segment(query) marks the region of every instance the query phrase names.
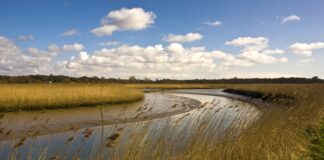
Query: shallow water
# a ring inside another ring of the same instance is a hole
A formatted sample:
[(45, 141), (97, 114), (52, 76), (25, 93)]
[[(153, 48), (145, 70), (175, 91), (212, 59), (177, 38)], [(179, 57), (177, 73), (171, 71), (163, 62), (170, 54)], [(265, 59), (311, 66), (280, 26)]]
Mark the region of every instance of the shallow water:
[[(101, 108), (91, 109), (81, 108), (76, 110), (87, 110), (81, 112), (82, 118), (78, 118), (71, 122), (65, 117), (70, 115), (68, 110), (62, 110), (65, 114), (54, 113), (62, 117), (60, 121), (56, 121), (56, 125), (63, 125), (64, 123), (77, 124), (81, 123), (80, 119), (89, 121), (89, 119), (96, 123), (88, 123), (87, 129), (71, 128), (54, 134), (44, 135), (36, 135), (33, 137), (28, 136), (26, 140), (19, 138), (15, 140), (6, 140), (1, 142), (2, 150), (0, 159), (5, 159), (14, 156), (18, 159), (25, 159), (28, 155), (32, 158), (38, 158), (43, 156), (55, 158), (70, 159), (74, 157), (81, 157), (84, 159), (117, 157), (122, 158), (136, 148), (140, 147), (146, 154), (156, 152), (157, 145), (163, 149), (160, 154), (173, 154), (184, 151), (189, 144), (193, 137), (203, 129), (203, 137), (208, 137), (214, 139), (221, 139), (225, 135), (228, 128), (234, 128), (238, 133), (242, 128), (246, 128), (250, 123), (257, 119), (260, 113), (256, 107), (248, 103), (233, 99), (205, 94), (208, 92), (213, 93), (212, 90), (182, 90), (181, 92), (173, 93), (150, 93), (146, 95), (146, 99), (142, 102), (132, 104), (134, 107), (117, 107), (113, 109), (101, 112)], [(135, 119), (134, 115), (142, 113), (140, 116), (147, 116), (151, 115), (151, 119), (146, 118)], [(22, 130), (22, 125), (28, 123), (26, 120), (23, 124), (15, 124)], [(24, 112), (22, 117), (28, 118), (28, 112)], [(145, 108), (145, 104), (150, 100), (150, 107)], [(12, 112), (11, 119), (18, 119), (20, 115), (16, 118)], [(70, 111), (78, 117), (78, 111)], [(22, 146), (17, 145), (23, 140)], [(159, 98), (152, 99), (152, 95)], [(22, 120), (14, 122), (21, 122), (25, 118), (21, 118)], [(45, 113), (41, 113), (45, 115), (52, 115)], [(214, 90), (214, 92), (219, 92), (219, 90)], [(199, 95), (200, 91), (204, 95)], [(86, 115), (88, 110), (89, 117)], [(47, 111), (50, 113), (55, 111)], [(152, 115), (156, 113), (161, 114)]]
[[(200, 102), (196, 100), (183, 97), (173, 96), (166, 94), (146, 93), (143, 101), (129, 104), (111, 105), (105, 105), (93, 107), (87, 107), (67, 109), (32, 111), (25, 111), (4, 113), (1, 119), (1, 125), (0, 140), (19, 138), (35, 134), (42, 135), (50, 133), (55, 133), (84, 128), (92, 127), (102, 125), (114, 124), (139, 121), (165, 117), (191, 110), (200, 106)], [(6, 134), (10, 131), (10, 135)]]

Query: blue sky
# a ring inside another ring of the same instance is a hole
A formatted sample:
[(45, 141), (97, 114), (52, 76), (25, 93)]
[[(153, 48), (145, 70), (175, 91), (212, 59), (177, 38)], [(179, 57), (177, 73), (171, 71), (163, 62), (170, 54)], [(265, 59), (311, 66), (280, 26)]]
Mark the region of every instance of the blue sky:
[[(201, 1), (187, 0), (166, 0), (162, 1), (150, 0), (94, 0), (90, 1), (78, 0), (1, 0), (0, 5), (0, 55), (2, 62), (0, 66), (0, 74), (16, 75), (27, 74), (63, 74), (75, 76), (126, 77), (133, 75), (140, 77), (185, 79), (192, 78), (266, 77), (281, 77), (300, 76), (311, 77), (316, 75), (324, 78), (324, 73), (321, 68), (324, 68), (324, 9), (324, 1), (318, 0), (274, 0), (270, 1), (260, 0), (248, 0), (244, 1), (234, 0), (205, 0)], [(48, 49), (53, 43), (57, 49)], [(116, 28), (107, 30), (104, 26)], [(151, 45), (153, 51), (148, 51)], [(102, 43), (111, 45), (98, 45)], [(162, 48), (155, 46), (160, 44)]]

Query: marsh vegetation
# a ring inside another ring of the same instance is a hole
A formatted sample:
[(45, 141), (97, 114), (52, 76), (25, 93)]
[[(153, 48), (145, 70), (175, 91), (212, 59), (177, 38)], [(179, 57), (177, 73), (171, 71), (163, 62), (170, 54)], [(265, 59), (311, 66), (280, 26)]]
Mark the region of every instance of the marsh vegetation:
[[(145, 119), (132, 123), (104, 125), (96, 127), (82, 128), (72, 127), (69, 131), (46, 136), (23, 137), (1, 143), (3, 156), (21, 160), (22, 155), (30, 155), (30, 159), (38, 158), (43, 159), (67, 159), (72, 158), (103, 159), (109, 158), (115, 159), (230, 159), (309, 159), (322, 156), (322, 130), (318, 129), (323, 118), (324, 112), (324, 84), (309, 84), (305, 85), (287, 84), (276, 85), (272, 84), (233, 85), (223, 84), (183, 84), (179, 85), (173, 84), (166, 85), (148, 84), (137, 85), (133, 84), (116, 87), (124, 87), (124, 90), (130, 90), (142, 95), (141, 89), (146, 88), (172, 89), (177, 88), (224, 88), (231, 89), (230, 92), (254, 96), (246, 99), (247, 102), (212, 96), (198, 108), (174, 115), (155, 119)], [(149, 108), (142, 110), (145, 106), (139, 106), (140, 110), (137, 114), (147, 112)], [(52, 151), (58, 143), (63, 149), (56, 151)], [(33, 144), (39, 148), (38, 152), (30, 150)], [(11, 134), (10, 130), (3, 130), (3, 135)], [(99, 114), (98, 119), (105, 120)], [(247, 105), (252, 103), (257, 106)], [(1, 115), (6, 117), (6, 112)]]
[(137, 101), (142, 99), (143, 97), (142, 91), (140, 90), (129, 88), (122, 85), (106, 84), (0, 84), (0, 111), (32, 110), (45, 109), (65, 108), (85, 106), (105, 104), (113, 104), (131, 102)]

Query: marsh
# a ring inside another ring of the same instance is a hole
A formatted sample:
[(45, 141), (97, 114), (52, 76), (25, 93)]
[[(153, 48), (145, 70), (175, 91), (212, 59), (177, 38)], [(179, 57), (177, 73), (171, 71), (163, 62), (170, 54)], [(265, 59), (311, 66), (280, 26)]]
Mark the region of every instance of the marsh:
[[(181, 93), (177, 93), (173, 90), (162, 92), (146, 93), (143, 101), (135, 103), (121, 105), (99, 106), (92, 108), (84, 108), (60, 110), (53, 110), (11, 113), (6, 113), (1, 121), (3, 126), (11, 126), (3, 128), (2, 141), (3, 151), (2, 158), (8, 158), (14, 156), (18, 159), (29, 155), (33, 159), (41, 156), (46, 148), (46, 157), (64, 157), (64, 159), (70, 159), (74, 157), (83, 157), (87, 159), (95, 159), (103, 155), (102, 159), (116, 157), (122, 158), (135, 145), (140, 145), (146, 149), (152, 149), (157, 145), (164, 148), (169, 148), (172, 154), (176, 154), (184, 151), (199, 128), (203, 126), (208, 128), (208, 134), (204, 135), (199, 135), (215, 140), (220, 140), (227, 134), (226, 130), (231, 129), (231, 132), (239, 133), (241, 129), (246, 127), (260, 116), (260, 111), (253, 105), (242, 101), (213, 95), (206, 95), (206, 93), (220, 93), (221, 91), (216, 89), (194, 90), (181, 90)], [(164, 151), (160, 156), (172, 156)], [(35, 147), (45, 149), (43, 150), (29, 150)], [(5, 134), (8, 130), (12, 130), (11, 136)], [(58, 151), (57, 145), (61, 146)], [(115, 138), (110, 138), (113, 134)], [(93, 154), (88, 154), (90, 150)]]

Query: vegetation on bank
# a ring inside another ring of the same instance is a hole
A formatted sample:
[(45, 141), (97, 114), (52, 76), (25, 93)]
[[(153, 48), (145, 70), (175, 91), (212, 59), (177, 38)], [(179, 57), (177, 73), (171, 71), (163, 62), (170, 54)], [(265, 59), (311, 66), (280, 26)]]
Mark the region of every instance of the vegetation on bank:
[(143, 98), (143, 94), (142, 90), (145, 88), (163, 88), (167, 89), (176, 88), (211, 88), (220, 87), (219, 85), (201, 84), (168, 84), (164, 85), (148, 84), (133, 84), (129, 85), (119, 84), (92, 84), (86, 83), (64, 84), (0, 84), (0, 111), (34, 110), (45, 109), (51, 109), (68, 108), (86, 106), (91, 106), (103, 104), (114, 104), (132, 102), (140, 100)]
[[(264, 107), (260, 106), (262, 113), (261, 117), (255, 122), (244, 130), (238, 136), (236, 131), (230, 129), (226, 132), (226, 136), (220, 141), (212, 137), (208, 134), (208, 130), (214, 127), (208, 125), (208, 118), (199, 117), (207, 122), (201, 123), (192, 136), (188, 137), (190, 142), (184, 151), (180, 153), (167, 155), (165, 159), (221, 159), (225, 160), (240, 159), (260, 159), (271, 160), (276, 159), (280, 160), (285, 159), (317, 159), (321, 153), (323, 148), (321, 140), (316, 140), (314, 146), (314, 141), (310, 140), (310, 136), (306, 134), (307, 130), (310, 126), (318, 126), (324, 115), (324, 85), (318, 84), (299, 85), (293, 84), (246, 84), (242, 85), (238, 84), (231, 85), (226, 84), (222, 85), (211, 85), (212, 88), (226, 88), (230, 89), (234, 92), (238, 91), (239, 93), (261, 99), (266, 102), (275, 104), (270, 107)], [(136, 159), (144, 158), (148, 155), (151, 155), (152, 151), (148, 152), (140, 150), (132, 153), (133, 148), (139, 147), (136, 142), (141, 140), (134, 140), (128, 151), (126, 147), (127, 157), (132, 157)], [(161, 141), (161, 144), (156, 144), (154, 151), (153, 159), (162, 156), (161, 152), (167, 149), (163, 144), (166, 138), (162, 137), (156, 141)], [(172, 152), (172, 145), (169, 146), (166, 152)], [(162, 88), (172, 88), (175, 86), (169, 85)], [(182, 133), (184, 137), (187, 133)], [(156, 87), (151, 85), (150, 87)]]
[[(123, 85), (85, 84), (38, 84), (10, 85), (6, 85), (0, 85), (1, 89), (0, 94), (0, 104), (16, 104), (4, 108), (13, 110), (26, 109), (30, 109), (31, 104), (37, 104), (33, 97), (39, 101), (43, 105), (36, 105), (33, 109), (38, 109), (52, 103), (60, 102), (64, 105), (48, 105), (53, 107), (62, 106), (70, 106), (71, 102), (76, 105), (84, 104), (90, 104), (89, 101), (94, 103), (93, 99), (98, 99), (103, 100), (99, 103), (117, 103), (130, 101), (130, 99), (137, 100), (142, 97), (141, 89), (146, 88), (172, 89), (195, 88), (227, 88), (228, 92), (248, 95), (276, 105), (264, 108), (260, 106), (262, 113), (261, 117), (250, 126), (246, 128), (239, 134), (234, 130), (228, 130), (226, 135), (232, 135), (221, 140), (213, 139), (208, 132), (209, 129), (216, 126), (208, 126), (208, 117), (199, 117), (203, 120), (199, 125), (193, 134), (188, 137), (190, 143), (186, 147), (186, 149), (176, 154), (162, 155), (166, 159), (244, 159), (321, 159), (323, 151), (323, 130), (318, 127), (324, 116), (324, 84), (162, 84), (133, 84)], [(162, 144), (156, 144), (154, 150), (145, 150), (141, 139), (147, 130), (141, 129), (143, 133), (139, 133), (138, 139), (133, 138), (130, 146), (125, 146), (125, 151), (120, 153), (120, 156), (132, 157), (132, 159), (143, 159), (149, 155), (153, 159), (157, 159), (161, 158), (162, 151), (172, 151), (172, 143), (166, 149), (164, 144), (166, 137), (160, 137), (156, 141)], [(180, 137), (187, 137), (186, 133), (181, 133)], [(4, 97), (11, 100), (4, 103)], [(66, 99), (63, 101), (54, 101), (59, 99)], [(161, 129), (161, 133), (168, 132)], [(142, 123), (150, 123), (150, 121), (146, 121)], [(48, 97), (45, 100), (41, 97)], [(6, 92), (2, 91), (4, 87)], [(323, 122), (321, 125), (323, 129)]]
[(315, 83), (324, 83), (324, 80), (320, 79), (319, 77), (315, 76), (311, 78), (293, 77), (287, 78), (281, 77), (283, 78), (241, 78), (217, 79), (192, 79), (187, 80), (165, 79), (156, 79), (144, 78), (140, 79), (135, 77), (136, 76), (131, 76), (127, 79), (98, 77), (94, 76), (95, 77), (85, 77), (87, 76), (79, 77), (73, 77), (61, 75), (37, 75), (15, 76), (10, 76), (0, 75), (0, 83), (106, 83), (137, 84), (277, 84), (296, 83), (300, 84)]
[(129, 88), (122, 85), (112, 84), (0, 84), (0, 111), (34, 110), (41, 109), (67, 108), (85, 106), (105, 104), (113, 104), (131, 102), (140, 100), (143, 98), (143, 94), (141, 90)]
[[(323, 130), (318, 127), (320, 122), (324, 116), (324, 85), (317, 84), (307, 85), (294, 85), (290, 84), (282, 85), (256, 85), (233, 85), (226, 91), (233, 93), (237, 93), (250, 96), (261, 99), (264, 101), (277, 104), (276, 106), (264, 109), (262, 117), (253, 126), (238, 137), (238, 143), (241, 148), (231, 146), (234, 151), (244, 158), (247, 156), (252, 159), (322, 159), (324, 151), (323, 134)], [(309, 134), (305, 134), (309, 128), (316, 126), (314, 130), (318, 130), (316, 136), (311, 136)], [(323, 128), (323, 122), (321, 126)], [(314, 141), (314, 137), (317, 139)]]

